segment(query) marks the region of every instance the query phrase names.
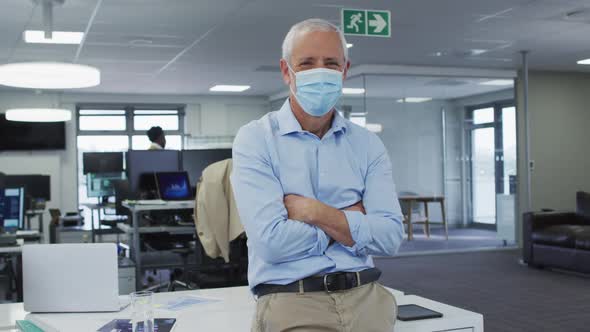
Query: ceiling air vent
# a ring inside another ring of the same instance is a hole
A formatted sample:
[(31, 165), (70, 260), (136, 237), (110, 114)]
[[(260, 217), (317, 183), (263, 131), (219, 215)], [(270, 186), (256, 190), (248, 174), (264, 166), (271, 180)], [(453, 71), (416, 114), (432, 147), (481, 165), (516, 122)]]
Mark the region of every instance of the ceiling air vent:
[(263, 65), (264, 66), (260, 66), (255, 69), (256, 72), (267, 72), (278, 73), (280, 72), (280, 68), (279, 66)]
[(426, 85), (431, 86), (459, 86), (468, 84), (468, 82), (458, 80), (454, 79), (444, 78), (446, 79), (439, 79), (428, 82)]

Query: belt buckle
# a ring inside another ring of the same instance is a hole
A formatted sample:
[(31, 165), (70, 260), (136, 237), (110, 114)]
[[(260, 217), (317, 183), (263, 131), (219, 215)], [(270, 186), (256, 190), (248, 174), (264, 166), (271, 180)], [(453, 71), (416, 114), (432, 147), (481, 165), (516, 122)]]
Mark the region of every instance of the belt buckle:
[(332, 293), (336, 291), (330, 290), (330, 287), (328, 285), (328, 276), (333, 276), (333, 274), (324, 274), (324, 289), (326, 292), (327, 293)]
[(324, 289), (327, 293), (331, 293), (334, 292), (330, 290), (327, 283), (327, 278), (329, 274), (325, 274), (323, 278)]

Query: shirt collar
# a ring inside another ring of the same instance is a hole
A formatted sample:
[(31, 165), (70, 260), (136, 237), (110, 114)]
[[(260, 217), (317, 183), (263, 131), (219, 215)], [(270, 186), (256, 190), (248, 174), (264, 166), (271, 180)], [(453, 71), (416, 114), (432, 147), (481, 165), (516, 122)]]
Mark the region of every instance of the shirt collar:
[(150, 148), (153, 149), (160, 150), (165, 149), (157, 143), (153, 142), (151, 142)]
[[(279, 127), (279, 131), (280, 135), (286, 135), (295, 132), (304, 132), (300, 124), (296, 118), (293, 113), (290, 104), (288, 97), (277, 114), (277, 119)], [(346, 130), (346, 124), (344, 118), (336, 111), (333, 119), (331, 128), (328, 133), (332, 132), (335, 133), (340, 131), (345, 132)]]

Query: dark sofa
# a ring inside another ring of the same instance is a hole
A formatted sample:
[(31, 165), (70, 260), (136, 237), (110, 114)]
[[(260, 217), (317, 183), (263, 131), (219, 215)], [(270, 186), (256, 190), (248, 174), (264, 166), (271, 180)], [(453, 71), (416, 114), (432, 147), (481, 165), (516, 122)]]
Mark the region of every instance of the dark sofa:
[(590, 193), (584, 192), (578, 192), (576, 196), (577, 202), (577, 212), (530, 212), (524, 214), (523, 235), (523, 260), (530, 266), (542, 268), (547, 267), (560, 268), (585, 273), (590, 273)]

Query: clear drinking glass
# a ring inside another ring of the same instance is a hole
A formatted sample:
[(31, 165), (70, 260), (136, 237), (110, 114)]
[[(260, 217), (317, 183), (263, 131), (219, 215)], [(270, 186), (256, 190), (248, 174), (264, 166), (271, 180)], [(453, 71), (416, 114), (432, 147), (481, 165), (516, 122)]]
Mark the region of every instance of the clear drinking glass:
[(154, 332), (154, 321), (153, 292), (149, 291), (140, 291), (131, 293), (132, 319), (132, 332)]

